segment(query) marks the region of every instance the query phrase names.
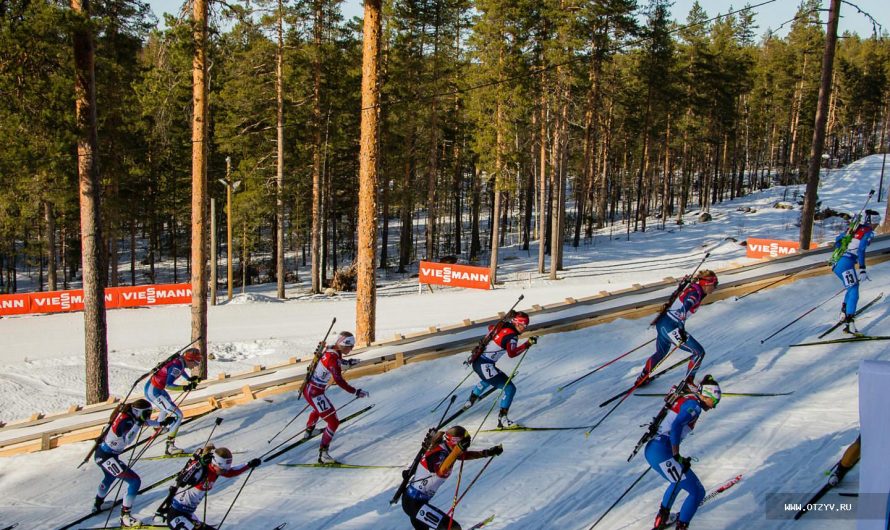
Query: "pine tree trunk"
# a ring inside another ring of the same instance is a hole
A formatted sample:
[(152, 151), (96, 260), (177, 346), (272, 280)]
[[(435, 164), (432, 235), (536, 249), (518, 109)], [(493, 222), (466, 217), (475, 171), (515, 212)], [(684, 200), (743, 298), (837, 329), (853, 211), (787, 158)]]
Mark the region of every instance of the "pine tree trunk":
[(81, 238), (81, 250), (84, 302), (86, 403), (93, 404), (107, 400), (109, 394), (107, 356), (107, 331), (103, 279), (104, 275), (100, 207), (100, 180), (98, 172), (97, 119), (95, 84), (95, 50), (90, 27), (90, 11), (89, 0), (71, 0), (71, 8), (76, 18), (76, 26), (73, 35), (73, 50), (75, 66), (74, 92), (78, 135), (77, 145)]
[(193, 37), (194, 41), (193, 70), (192, 170), (191, 283), (192, 292), (191, 317), (192, 327), (190, 336), (202, 353), (203, 359), (198, 372), (201, 378), (207, 378), (207, 276), (206, 261), (207, 235), (207, 196), (206, 167), (207, 110), (206, 58), (207, 6), (206, 0), (193, 0)]
[(547, 173), (548, 131), (547, 123), (548, 119), (548, 105), (544, 83), (545, 78), (543, 75), (540, 99), (540, 128), (539, 139), (540, 147), (539, 154), (538, 197), (538, 206), (536, 222), (537, 226), (539, 247), (538, 258), (538, 271), (541, 275), (546, 272), (546, 228), (549, 224), (545, 212), (549, 210), (547, 203), (547, 185), (548, 177)]
[(361, 111), (359, 170), (359, 201), (356, 312), (356, 337), (358, 345), (368, 345), (375, 340), (376, 306), (375, 259), (377, 227), (377, 208), (376, 204), (378, 151), (378, 104), (379, 100), (378, 67), (381, 26), (381, 0), (365, 0), (364, 5)]
[(807, 185), (801, 214), (800, 243), (800, 248), (807, 251), (810, 247), (819, 180), (821, 157), (823, 151), (829, 100), (832, 88), (831, 83), (837, 35), (839, 12), (841, 0), (831, 0), (827, 32), (823, 57), (821, 81), (818, 99), (811, 152), (809, 161)]
[(277, 296), (280, 300), (285, 298), (285, 251), (284, 236), (285, 232), (283, 180), (284, 170), (284, 108), (283, 85), (283, 55), (284, 51), (283, 34), (283, 0), (278, 0), (277, 26), (276, 71), (276, 97), (277, 111), (276, 115), (277, 135), (276, 191), (276, 264)]
[(468, 261), (475, 262), (479, 259), (479, 254), (481, 250), (480, 231), (481, 197), (481, 188), (480, 177), (478, 168), (474, 165), (472, 169), (471, 192), (471, 230)]
[(44, 212), (46, 224), (47, 262), (47, 287), (49, 291), (53, 291), (57, 290), (57, 264), (56, 241), (56, 227), (55, 214), (51, 203), (44, 201)]
[(323, 15), (323, 0), (315, 0), (314, 41), (314, 50), (312, 62), (313, 68), (313, 109), (312, 109), (314, 133), (313, 142), (312, 187), (311, 255), (311, 283), (310, 292), (315, 293), (320, 293), (324, 274), (321, 262), (322, 236), (322, 214), (321, 209), (322, 199), (322, 192), (321, 113), (321, 50)]
[[(462, 208), (461, 185), (463, 177), (463, 168), (462, 153), (460, 148), (461, 144), (458, 138), (455, 138), (453, 149), (454, 166), (453, 183), (452, 181), (453, 202), (452, 206), (453, 210), (453, 243), (452, 247), (454, 256), (458, 256), (461, 254), (462, 224)], [(455, 104), (456, 110), (458, 110)]]

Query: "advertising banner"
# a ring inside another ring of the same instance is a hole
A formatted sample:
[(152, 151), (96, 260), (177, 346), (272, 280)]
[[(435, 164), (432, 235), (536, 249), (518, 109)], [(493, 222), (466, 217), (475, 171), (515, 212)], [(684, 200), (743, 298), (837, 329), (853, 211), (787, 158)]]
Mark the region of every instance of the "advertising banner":
[(491, 289), (490, 269), (486, 267), (478, 267), (454, 264), (449, 264), (421, 261), (419, 268), (419, 283), (488, 290)]
[(776, 258), (799, 253), (799, 243), (794, 241), (786, 241), (769, 239), (747, 238), (747, 257), (754, 258)]
[[(162, 284), (160, 285), (151, 285), (105, 288), (105, 304), (107, 309), (123, 307), (140, 307), (171, 304), (191, 304), (191, 284)], [(83, 310), (83, 290), (69, 290), (64, 291), (38, 292), (0, 296), (0, 316), (36, 313), (53, 313)]]

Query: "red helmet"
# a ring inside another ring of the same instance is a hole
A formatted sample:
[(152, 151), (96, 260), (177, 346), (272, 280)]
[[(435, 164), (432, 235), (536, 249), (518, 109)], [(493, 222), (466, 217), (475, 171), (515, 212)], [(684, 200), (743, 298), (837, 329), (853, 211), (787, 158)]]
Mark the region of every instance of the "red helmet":
[(198, 348), (193, 347), (186, 350), (182, 353), (182, 357), (185, 362), (192, 364), (198, 364), (202, 361), (202, 357), (201, 352)]
[(444, 438), (446, 445), (449, 449), (452, 449), (464, 440), (467, 447), (468, 446), (471, 438), (466, 429), (461, 426), (455, 426), (448, 429), (444, 434)]
[(697, 281), (703, 287), (708, 285), (712, 285), (716, 287), (718, 284), (718, 279), (716, 273), (712, 271), (707, 269), (703, 269), (696, 275)]
[(514, 326), (522, 325), (523, 327), (527, 327), (530, 321), (529, 315), (527, 313), (519, 311), (512, 317), (511, 322)]

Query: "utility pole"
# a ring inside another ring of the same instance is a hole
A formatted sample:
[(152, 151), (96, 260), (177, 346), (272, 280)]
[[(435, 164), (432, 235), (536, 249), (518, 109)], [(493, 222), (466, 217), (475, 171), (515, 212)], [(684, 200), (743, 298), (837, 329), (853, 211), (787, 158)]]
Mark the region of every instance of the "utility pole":
[(211, 284), (210, 288), (211, 294), (211, 305), (215, 306), (217, 301), (217, 263), (218, 259), (217, 252), (217, 223), (215, 203), (215, 199), (211, 197), (210, 202), (211, 246)]
[(232, 300), (233, 292), (233, 268), (232, 235), (233, 228), (232, 225), (232, 207), (233, 195), (242, 181), (231, 182), (231, 156), (226, 156), (226, 179), (218, 179), (227, 189), (226, 213), (227, 221), (227, 300)]

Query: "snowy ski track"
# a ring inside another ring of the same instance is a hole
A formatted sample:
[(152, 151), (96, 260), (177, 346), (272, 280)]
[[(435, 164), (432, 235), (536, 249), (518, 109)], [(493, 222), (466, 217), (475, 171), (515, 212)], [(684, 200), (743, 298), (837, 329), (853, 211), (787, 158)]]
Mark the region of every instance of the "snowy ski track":
[[(890, 360), (887, 341), (788, 348), (790, 344), (812, 340), (838, 317), (839, 296), (763, 345), (761, 339), (841, 288), (836, 276), (827, 275), (778, 286), (738, 301), (730, 299), (702, 307), (686, 327), (708, 350), (700, 374), (713, 373), (727, 392), (794, 392), (782, 397), (726, 397), (716, 410), (705, 413), (681, 452), (699, 459), (692, 465), (707, 490), (742, 473), (742, 481), (703, 507), (692, 522), (693, 529), (854, 529), (855, 520), (823, 520), (809, 513), (799, 521), (765, 519), (764, 500), (770, 492), (795, 493), (801, 503), (827, 479), (824, 474), (858, 433), (858, 362), (862, 359)], [(720, 245), (706, 266), (713, 268), (748, 263), (743, 248), (725, 238), (760, 237), (796, 239), (798, 212), (770, 208), (784, 193), (780, 187), (713, 206), (714, 221), (677, 227), (632, 234), (628, 243), (620, 230), (600, 232), (595, 246), (566, 251), (565, 279), (554, 283), (533, 274), (530, 289), (522, 273), (533, 268), (537, 253), (503, 248), (505, 287), (489, 293), (454, 291), (381, 297), (378, 306), (378, 334), (381, 338), (503, 311), (523, 291), (527, 307), (681, 275), (705, 247)], [(481, 432), (473, 442), (476, 449), (503, 442), (504, 449), (458, 507), (455, 518), (466, 527), (496, 513), (491, 529), (586, 529), (647, 466), (642, 452), (629, 464), (626, 459), (661, 400), (632, 396), (586, 440), (583, 431)], [(314, 461), (318, 439), (256, 469), (227, 520), (224, 528), (266, 530), (287, 520), (289, 529), (409, 529), (406, 514), (387, 503), (400, 479), (399, 470), (294, 468), (275, 464)], [(542, 337), (520, 367), (511, 417), (530, 426), (590, 426), (606, 411), (596, 404), (629, 385), (652, 350), (646, 347), (559, 393), (555, 388), (654, 336), (648, 316)], [(331, 446), (332, 455), (350, 464), (407, 465), (425, 432), (442, 414), (429, 411), (466, 373), (460, 354), (353, 381), (372, 395), (344, 409), (341, 418), (374, 402), (373, 410), (341, 426)], [(26, 417), (33, 409), (60, 410), (82, 393), (82, 318), (81, 314), (0, 319), (0, 357), (6, 365), (0, 380), (0, 418)], [(355, 305), (349, 296), (274, 303), (260, 291), (210, 310), (211, 350), (218, 358), (210, 372), (236, 371), (257, 363), (271, 364), (311, 349), (332, 315), (350, 329)], [(102, 474), (93, 463), (75, 469), (89, 447), (85, 441), (44, 452), (0, 459), (0, 527), (18, 522), (21, 529), (54, 529), (87, 512)], [(121, 395), (131, 380), (188, 336), (188, 307), (109, 311), (112, 391)], [(178, 443), (193, 450), (206, 438), (216, 416), (225, 418), (213, 437), (216, 444), (239, 452), (236, 462), (259, 456), (274, 445), (265, 443), (305, 404), (292, 393), (217, 412), (182, 428)], [(877, 182), (880, 157), (869, 157), (825, 176), (820, 194), (824, 206), (852, 211)], [(649, 528), (667, 482), (650, 472), (596, 529)], [(220, 479), (208, 498), (207, 522), (217, 524), (245, 478)], [(886, 297), (859, 318), (860, 331), (887, 335), (890, 310)], [(890, 264), (869, 265), (874, 280), (862, 285), (860, 304), (890, 289)], [(140, 461), (135, 467), (145, 485), (177, 471), (182, 460)], [(133, 514), (148, 519), (166, 491), (166, 484), (137, 497)], [(493, 401), (490, 397), (458, 421), (474, 432)], [(824, 502), (841, 502), (837, 492), (857, 489), (858, 468), (854, 468), (837, 490), (826, 495)], [(457, 482), (456, 472), (432, 502), (447, 511)], [(644, 392), (665, 391), (682, 376), (680, 369), (657, 380)], [(833, 239), (838, 223), (817, 224), (816, 240)], [(465, 464), (462, 489), (484, 463), (476, 460)], [(389, 281), (393, 292), (414, 290), (410, 280)], [(276, 442), (305, 427), (305, 413)], [(351, 398), (335, 388), (328, 393), (337, 406)], [(105, 513), (76, 527), (103, 526)], [(458, 394), (459, 405), (477, 378), (471, 377)], [(503, 359), (498, 366), (508, 374), (518, 360)], [(738, 207), (755, 207), (756, 213), (737, 212)], [(148, 456), (160, 454), (160, 446), (150, 448)], [(496, 424), (492, 415), (483, 428)]]

